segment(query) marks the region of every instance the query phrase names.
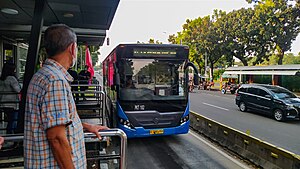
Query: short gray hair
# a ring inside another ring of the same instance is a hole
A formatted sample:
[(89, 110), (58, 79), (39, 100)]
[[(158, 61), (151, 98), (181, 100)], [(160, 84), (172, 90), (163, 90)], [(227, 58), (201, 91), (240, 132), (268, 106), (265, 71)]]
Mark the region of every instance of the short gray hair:
[(54, 24), (56, 25), (51, 25), (51, 26), (47, 28), (44, 34), (44, 45), (47, 53), (50, 58), (66, 50), (68, 46), (72, 43), (76, 42), (77, 40), (75, 32), (69, 27), (67, 25), (61, 24)]

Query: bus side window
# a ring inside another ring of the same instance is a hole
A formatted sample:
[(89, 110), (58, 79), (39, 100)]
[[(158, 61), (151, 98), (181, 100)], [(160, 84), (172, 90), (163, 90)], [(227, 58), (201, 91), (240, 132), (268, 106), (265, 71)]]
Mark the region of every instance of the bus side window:
[(116, 90), (117, 86), (121, 85), (120, 84), (120, 75), (119, 75), (117, 67), (115, 63), (113, 63), (114, 69), (113, 80), (113, 84), (111, 86), (111, 90)]

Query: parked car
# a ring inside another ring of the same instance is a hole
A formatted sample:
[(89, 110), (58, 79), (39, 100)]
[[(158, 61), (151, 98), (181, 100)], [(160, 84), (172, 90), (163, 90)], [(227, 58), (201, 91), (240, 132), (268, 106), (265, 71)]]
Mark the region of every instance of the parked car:
[(245, 84), (240, 87), (237, 91), (235, 100), (240, 110), (240, 111), (244, 112), (250, 109), (272, 116), (275, 120), (279, 121), (283, 121), (287, 119), (292, 119), (299, 118), (300, 108), (300, 99), (294, 94), (288, 90), (282, 87), (269, 85), (257, 84)]

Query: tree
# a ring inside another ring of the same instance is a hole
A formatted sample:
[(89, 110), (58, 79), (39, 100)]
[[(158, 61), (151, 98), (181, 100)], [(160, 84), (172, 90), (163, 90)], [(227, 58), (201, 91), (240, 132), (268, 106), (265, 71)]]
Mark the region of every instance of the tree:
[(153, 44), (161, 44), (163, 43), (158, 40), (154, 41), (156, 40), (152, 38), (150, 38), (148, 42), (148, 43)]
[(197, 44), (201, 42), (200, 41), (198, 38), (201, 33), (203, 29), (203, 25), (202, 24), (203, 18), (199, 17), (198, 19), (192, 20), (187, 19), (185, 24), (182, 26), (183, 28), (182, 32), (177, 32), (177, 35), (173, 34), (174, 35), (169, 35), (169, 37), (168, 41), (173, 44), (179, 44), (188, 45), (189, 47), (189, 60), (194, 63), (198, 65), (199, 71), (201, 74), (202, 70), (201, 72), (202, 68), (204, 71), (204, 59), (203, 53), (197, 50)]
[[(294, 56), (294, 54), (292, 53), (288, 53), (284, 55), (283, 60), (283, 64), (300, 64), (300, 56)], [(264, 60), (261, 64), (262, 65), (277, 65), (278, 63), (278, 59), (280, 58), (276, 57), (278, 56), (274, 54), (270, 56), (268, 60)]]
[(283, 64), (300, 64), (300, 56), (294, 56), (294, 54), (292, 53), (288, 53), (284, 55), (283, 60)]
[(191, 61), (197, 64), (199, 68), (199, 72), (201, 72), (201, 68), (204, 68), (204, 59), (206, 55), (210, 66), (211, 73), (210, 71), (211, 77), (213, 74), (214, 64), (223, 56), (224, 50), (225, 42), (219, 34), (220, 32), (217, 27), (216, 22), (218, 19), (225, 15), (225, 12), (221, 11), (215, 10), (213, 15), (211, 16), (199, 17), (193, 20), (188, 19), (184, 25), (182, 32), (178, 32), (177, 35), (169, 35), (169, 42), (174, 43), (188, 45), (190, 49), (190, 53), (189, 57), (190, 61)]
[(209, 62), (210, 68), (210, 72), (211, 78), (213, 78), (213, 74), (214, 64), (224, 55), (227, 44), (225, 40), (221, 35), (222, 31), (219, 31), (218, 27), (217, 20), (226, 15), (226, 13), (220, 10), (214, 10), (214, 15), (213, 13), (212, 17), (208, 16), (205, 18), (204, 23), (204, 30), (200, 36), (200, 42), (197, 47), (197, 48), (201, 53), (205, 53), (207, 56)]
[(209, 20), (209, 17), (200, 18), (202, 17), (200, 17), (193, 20), (186, 20), (186, 22), (183, 26), (183, 30), (182, 34), (179, 34), (179, 36), (180, 42), (184, 44), (189, 46), (190, 50), (190, 54), (189, 57), (190, 61), (198, 65), (199, 71), (199, 72), (203, 72), (205, 71), (205, 67), (204, 58), (205, 57), (203, 52), (202, 52), (197, 48), (201, 42), (201, 35), (202, 35), (205, 28), (205, 25), (204, 25), (207, 20)]
[(218, 30), (220, 33), (219, 34), (223, 40), (226, 45), (225, 47), (224, 54), (228, 61), (228, 62), (232, 63), (233, 61), (233, 57), (237, 58), (242, 62), (244, 66), (247, 66), (248, 64), (249, 57), (251, 57), (255, 48), (255, 47), (251, 39), (254, 36), (255, 30), (251, 29), (250, 25), (252, 17), (253, 17), (254, 13), (253, 9), (250, 8), (248, 9), (243, 8), (238, 10), (234, 10), (226, 15), (224, 15), (216, 21), (216, 26)]
[[(78, 68), (80, 68), (84, 66), (85, 64), (85, 55), (86, 45), (79, 45), (77, 61)], [(93, 66), (95, 66), (99, 59), (99, 57), (98, 57), (100, 54), (99, 50), (99, 46), (94, 46), (92, 45), (87, 47), (89, 47), (90, 55), (91, 53), (92, 62)]]
[[(278, 57), (278, 63), (280, 66), (283, 62), (284, 53), (290, 50), (292, 42), (296, 38), (300, 31), (300, 2), (291, 0), (256, 0), (255, 10), (255, 14), (253, 20), (253, 26), (257, 27), (259, 30), (257, 35), (268, 41), (270, 45), (270, 50), (272, 50), (274, 54)], [(258, 55), (257, 58), (259, 60), (263, 60), (262, 56)], [(292, 1), (296, 3), (293, 6), (290, 2)], [(252, 0), (246, 0), (251, 4)]]
[(92, 62), (93, 66), (95, 66), (99, 59), (100, 52), (99, 51), (99, 46), (89, 46), (90, 53), (92, 58)]

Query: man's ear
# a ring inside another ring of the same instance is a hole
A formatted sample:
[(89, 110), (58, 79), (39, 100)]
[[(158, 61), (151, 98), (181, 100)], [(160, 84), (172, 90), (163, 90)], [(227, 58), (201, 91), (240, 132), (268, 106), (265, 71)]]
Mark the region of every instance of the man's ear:
[(77, 45), (75, 42), (73, 43), (72, 44), (72, 50), (74, 53), (72, 54), (76, 55)]
[(69, 51), (71, 55), (75, 55), (76, 51), (76, 43), (74, 42), (75, 43), (71, 43), (68, 48)]

